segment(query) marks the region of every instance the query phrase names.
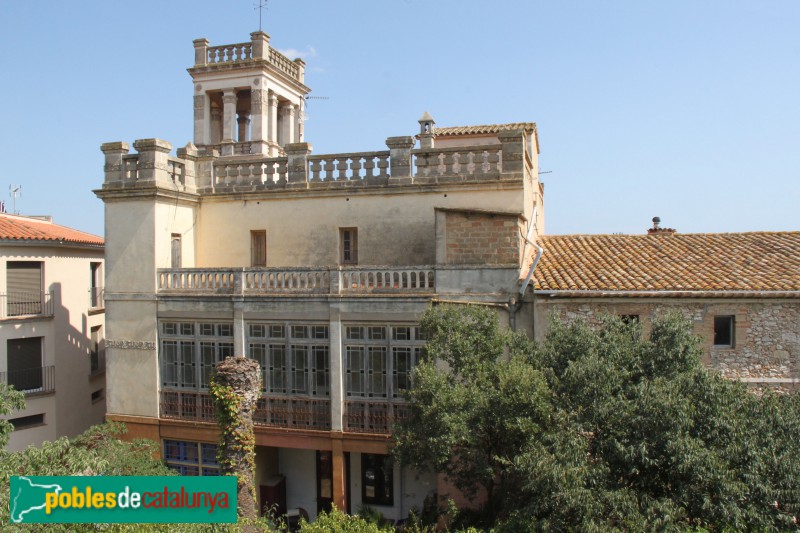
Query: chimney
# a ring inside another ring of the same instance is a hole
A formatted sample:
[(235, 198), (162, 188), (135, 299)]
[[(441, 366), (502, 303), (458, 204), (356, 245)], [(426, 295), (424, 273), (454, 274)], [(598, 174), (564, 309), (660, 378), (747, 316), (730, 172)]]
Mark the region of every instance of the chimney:
[(676, 233), (676, 230), (673, 228), (664, 228), (660, 227), (661, 219), (657, 216), (652, 218), (653, 227), (648, 229), (647, 232), (650, 235), (667, 235)]

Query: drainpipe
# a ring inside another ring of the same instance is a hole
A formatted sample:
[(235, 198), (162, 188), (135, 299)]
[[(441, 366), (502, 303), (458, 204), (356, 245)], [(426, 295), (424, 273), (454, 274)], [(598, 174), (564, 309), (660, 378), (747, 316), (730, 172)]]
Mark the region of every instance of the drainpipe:
[[(517, 303), (517, 309), (521, 308), (526, 290), (533, 276), (536, 267), (544, 251), (538, 244), (530, 240), (536, 221), (538, 206), (535, 206), (533, 213), (532, 222), (525, 237), (526, 244), (529, 244), (534, 247), (537, 251), (535, 258), (519, 292), (519, 299)], [(535, 291), (533, 297), (534, 299), (532, 307), (532, 336), (535, 340)]]

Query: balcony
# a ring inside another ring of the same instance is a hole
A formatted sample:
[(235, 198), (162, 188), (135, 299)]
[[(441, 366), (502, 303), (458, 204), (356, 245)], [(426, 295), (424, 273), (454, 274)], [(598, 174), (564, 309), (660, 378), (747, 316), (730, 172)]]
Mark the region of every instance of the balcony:
[(27, 395), (34, 395), (47, 394), (55, 392), (55, 365), (6, 372), (0, 372), (0, 382), (13, 387), (17, 390), (23, 392)]
[(53, 304), (53, 293), (49, 292), (12, 292), (5, 294), (0, 294), (0, 319), (35, 316), (45, 317), (49, 317), (53, 316), (54, 305)]
[(98, 286), (89, 288), (89, 304), (92, 309), (104, 308), (104, 287), (96, 287)]
[(360, 401), (345, 401), (344, 430), (350, 432), (362, 433), (391, 434), (393, 425), (398, 421), (407, 419), (409, 415), (409, 407), (407, 403), (374, 402)]
[(308, 268), (249, 268), (227, 269), (204, 268), (158, 269), (158, 294), (238, 295), (293, 294), (431, 294), (436, 292), (435, 269), (429, 266), (410, 266), (406, 267)]
[(106, 352), (103, 348), (103, 350), (95, 350), (90, 353), (90, 378), (104, 373), (106, 369)]
[[(325, 398), (263, 396), (258, 401), (253, 417), (254, 425), (259, 426), (303, 430), (331, 430), (330, 400)], [(210, 394), (203, 392), (172, 390), (162, 390), (160, 394), (160, 410), (162, 418), (206, 422), (215, 422), (213, 402)]]

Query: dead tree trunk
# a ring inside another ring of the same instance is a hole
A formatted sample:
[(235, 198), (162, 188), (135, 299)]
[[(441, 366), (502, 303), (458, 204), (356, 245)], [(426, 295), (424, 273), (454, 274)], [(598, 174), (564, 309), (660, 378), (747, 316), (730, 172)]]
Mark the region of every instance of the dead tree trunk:
[(257, 519), (256, 495), (254, 486), (255, 454), (255, 440), (253, 428), (253, 412), (261, 392), (261, 373), (260, 366), (256, 361), (242, 357), (230, 357), (217, 364), (210, 391), (214, 399), (215, 411), (221, 434), (218, 452), (218, 459), (223, 475), (235, 475), (237, 479), (237, 493), (238, 517), (253, 520)]

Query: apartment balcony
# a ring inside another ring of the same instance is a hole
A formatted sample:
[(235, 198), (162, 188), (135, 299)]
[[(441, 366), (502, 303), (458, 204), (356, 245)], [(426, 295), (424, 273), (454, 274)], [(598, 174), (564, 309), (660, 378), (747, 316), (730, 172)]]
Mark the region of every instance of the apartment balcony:
[(405, 267), (319, 268), (249, 268), (227, 269), (204, 268), (158, 269), (158, 294), (239, 295), (292, 294), (430, 294), (436, 291), (435, 268), (428, 266), (409, 266)]
[(89, 302), (90, 308), (95, 309), (104, 308), (104, 287), (91, 287), (89, 290)]
[(53, 296), (53, 292), (10, 292), (12, 293), (0, 294), (0, 319), (30, 317), (52, 317), (54, 312)]
[(0, 372), (0, 382), (9, 386), (13, 386), (16, 390), (24, 392), (26, 396), (48, 394), (55, 392), (55, 365), (5, 372)]
[[(331, 430), (331, 421), (330, 400), (323, 398), (262, 396), (258, 401), (253, 417), (254, 425), (259, 426), (301, 430)], [(204, 422), (215, 422), (213, 400), (209, 393), (203, 392), (176, 390), (162, 390), (160, 394), (160, 410), (162, 418)]]
[(106, 367), (106, 352), (103, 348), (103, 350), (95, 350), (90, 353), (90, 377), (92, 377), (105, 373)]
[[(325, 398), (262, 396), (258, 401), (253, 417), (255, 426), (300, 430), (316, 430), (327, 431), (331, 429), (331, 401)], [(344, 426), (345, 432), (381, 434), (390, 434), (394, 423), (408, 417), (408, 405), (402, 402), (376, 401), (345, 401)], [(161, 390), (160, 395), (161, 418), (201, 422), (215, 422), (213, 401), (209, 393), (184, 390)]]

